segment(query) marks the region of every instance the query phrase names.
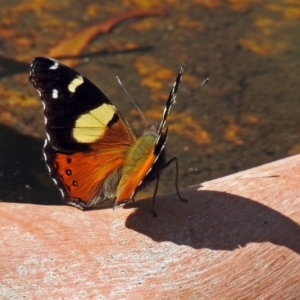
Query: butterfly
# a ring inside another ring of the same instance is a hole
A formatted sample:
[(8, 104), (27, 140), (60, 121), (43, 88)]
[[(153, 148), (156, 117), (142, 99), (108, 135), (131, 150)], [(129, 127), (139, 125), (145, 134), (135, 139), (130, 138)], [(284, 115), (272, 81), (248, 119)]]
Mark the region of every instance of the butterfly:
[(145, 130), (142, 136), (138, 137), (130, 126), (117, 109), (104, 94), (93, 83), (73, 69), (66, 66), (53, 59), (44, 57), (38, 57), (31, 63), (29, 80), (37, 90), (44, 106), (45, 126), (46, 137), (44, 148), (44, 156), (50, 175), (62, 193), (63, 199), (66, 203), (82, 209), (86, 209), (104, 201), (114, 200), (114, 207), (122, 205), (134, 199), (135, 194), (150, 181), (157, 180), (153, 198), (153, 211), (155, 215), (154, 204), (161, 171), (172, 162), (176, 162), (176, 179), (175, 183), (177, 194), (182, 201), (187, 201), (180, 195), (177, 183), (178, 171), (178, 164), (176, 156), (166, 162), (166, 155), (165, 146), (168, 134), (167, 117), (175, 101), (177, 92), (180, 85), (185, 64), (182, 65), (168, 97), (160, 123), (154, 123)]

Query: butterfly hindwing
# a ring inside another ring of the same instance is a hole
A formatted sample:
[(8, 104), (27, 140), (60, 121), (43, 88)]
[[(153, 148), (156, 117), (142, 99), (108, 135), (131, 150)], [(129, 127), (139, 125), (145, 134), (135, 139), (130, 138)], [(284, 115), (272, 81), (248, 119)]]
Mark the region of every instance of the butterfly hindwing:
[(46, 139), (45, 149), (45, 158), (51, 176), (59, 188), (63, 196), (64, 201), (75, 206), (82, 208), (93, 206), (96, 203), (114, 199), (116, 195), (117, 188), (121, 175), (121, 169), (123, 166), (127, 150), (123, 151), (111, 151), (108, 149), (101, 151), (94, 151), (70, 153), (66, 153), (55, 150)]

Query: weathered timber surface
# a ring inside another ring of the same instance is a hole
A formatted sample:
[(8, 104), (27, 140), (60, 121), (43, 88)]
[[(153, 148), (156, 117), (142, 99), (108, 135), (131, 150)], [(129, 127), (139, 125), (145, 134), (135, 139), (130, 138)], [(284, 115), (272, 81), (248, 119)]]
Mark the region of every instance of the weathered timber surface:
[(298, 155), (195, 186), (182, 191), (185, 198), (189, 199), (188, 203), (180, 202), (175, 194), (163, 195), (157, 198), (157, 219), (151, 215), (151, 199), (139, 201), (125, 208), (96, 210), (83, 212), (75, 208), (66, 206), (49, 206), (22, 204), (0, 203), (0, 299), (7, 299), (195, 299), (300, 299), (300, 155)]

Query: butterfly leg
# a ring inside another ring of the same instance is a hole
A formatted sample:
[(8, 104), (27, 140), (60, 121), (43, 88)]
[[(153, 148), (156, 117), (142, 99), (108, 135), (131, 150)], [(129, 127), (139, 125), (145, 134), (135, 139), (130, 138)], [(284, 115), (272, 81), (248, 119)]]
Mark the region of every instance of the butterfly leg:
[[(179, 191), (178, 184), (178, 171), (179, 169), (177, 157), (173, 157), (173, 158), (163, 165), (162, 169), (164, 169), (170, 165), (174, 160), (176, 164), (176, 171), (175, 182), (176, 192), (180, 200), (184, 202), (188, 202), (188, 200), (184, 199), (181, 195)], [(155, 201), (158, 188), (160, 176), (160, 174), (158, 174), (156, 178), (157, 179), (155, 188), (153, 196), (152, 207), (153, 216), (156, 217), (157, 217), (157, 215), (155, 209)]]
[(114, 211), (117, 206), (116, 198), (116, 196), (114, 199), (113, 205), (113, 209)]
[(157, 216), (155, 209), (155, 201), (158, 188), (160, 175), (158, 173), (157, 177), (156, 184), (153, 196), (152, 207), (152, 212), (154, 217), (158, 217)]
[[(121, 204), (117, 204), (119, 203), (115, 200), (117, 199), (115, 196), (113, 203), (113, 208), (111, 209), (115, 210), (116, 207), (125, 205), (126, 203), (127, 205), (127, 201)], [(132, 201), (130, 202), (135, 202), (134, 196), (130, 199)]]
[(184, 202), (188, 202), (188, 200), (184, 199), (181, 195), (179, 191), (178, 184), (178, 172), (179, 170), (178, 161), (177, 157), (173, 157), (173, 158), (169, 160), (169, 161), (164, 164), (163, 169), (164, 169), (170, 165), (173, 161), (175, 161), (176, 167), (176, 171), (175, 182), (176, 192), (180, 200)]

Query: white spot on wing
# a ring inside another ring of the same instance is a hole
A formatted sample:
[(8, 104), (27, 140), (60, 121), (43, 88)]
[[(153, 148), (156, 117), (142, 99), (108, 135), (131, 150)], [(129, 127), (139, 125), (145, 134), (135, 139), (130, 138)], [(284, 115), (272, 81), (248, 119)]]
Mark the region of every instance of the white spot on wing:
[(59, 65), (58, 61), (54, 61), (54, 64), (48, 69), (52, 70), (56, 70), (57, 69)]
[(46, 137), (47, 141), (50, 141), (50, 137), (48, 133), (46, 131)]
[[(48, 173), (51, 174), (51, 168), (47, 165), (49, 164), (46, 164), (47, 170), (48, 168)], [(47, 158), (45, 155), (45, 162), (47, 162)]]
[(54, 89), (53, 89), (52, 93), (52, 97), (55, 99), (59, 98), (58, 97), (58, 90)]
[(79, 75), (76, 76), (78, 77), (76, 77), (72, 80), (68, 86), (68, 90), (73, 93), (74, 93), (77, 87), (81, 85), (84, 81), (83, 77)]
[[(45, 151), (43, 154), (45, 162), (46, 160), (47, 162), (47, 157), (45, 153)], [(46, 165), (49, 172), (50, 172), (50, 167), (47, 165)]]

